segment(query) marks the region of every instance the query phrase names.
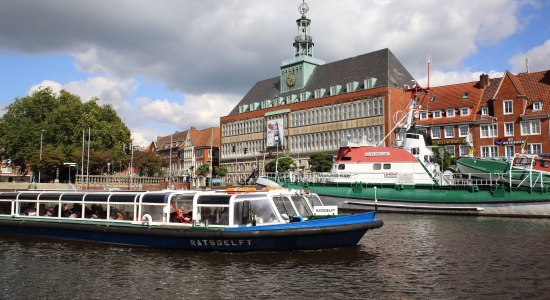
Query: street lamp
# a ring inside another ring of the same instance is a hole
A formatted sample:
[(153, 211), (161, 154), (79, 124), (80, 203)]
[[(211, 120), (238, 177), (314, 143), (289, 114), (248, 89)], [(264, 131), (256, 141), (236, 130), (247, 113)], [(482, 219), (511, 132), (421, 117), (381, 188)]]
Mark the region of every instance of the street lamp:
[(67, 162), (63, 164), (69, 167), (69, 177), (68, 175), (69, 181), (69, 188), (71, 184), (71, 170), (70, 172), (71, 166), (76, 166), (76, 163), (71, 163)]
[[(41, 130), (40, 141), (40, 146), (39, 159), (41, 163), (42, 157), (42, 153), (43, 139), (43, 135), (44, 129)], [(41, 172), (39, 168), (38, 181), (38, 183), (40, 183), (41, 177)]]

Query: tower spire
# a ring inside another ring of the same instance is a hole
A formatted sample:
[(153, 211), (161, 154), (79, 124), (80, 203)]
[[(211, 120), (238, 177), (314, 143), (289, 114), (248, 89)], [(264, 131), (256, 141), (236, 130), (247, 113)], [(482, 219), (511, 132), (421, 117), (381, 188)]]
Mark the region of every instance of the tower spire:
[(306, 17), (306, 13), (309, 11), (309, 7), (305, 1), (306, 0), (302, 0), (302, 4), (299, 5), (298, 9), (301, 14), (301, 18), (296, 20), (297, 26), (298, 31), (293, 43), (294, 49), (294, 56), (297, 57), (302, 55), (313, 57), (313, 48), (314, 44), (311, 37), (310, 32), (310, 26), (311, 20)]

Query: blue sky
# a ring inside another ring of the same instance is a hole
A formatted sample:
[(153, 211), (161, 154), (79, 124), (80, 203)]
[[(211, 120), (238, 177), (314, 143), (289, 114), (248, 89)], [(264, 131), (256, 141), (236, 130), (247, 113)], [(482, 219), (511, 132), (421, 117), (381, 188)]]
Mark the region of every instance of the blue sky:
[[(54, 90), (65, 89), (80, 96), (84, 101), (97, 96), (102, 103), (112, 104), (133, 133), (136, 143), (146, 145), (158, 136), (194, 127), (199, 129), (219, 125), (219, 117), (228, 114), (256, 81), (278, 76), (281, 61), (291, 57), (300, 0), (266, 1), (244, 0), (165, 0), (161, 1), (137, 0), (128, 2), (69, 0), (34, 0), (22, 1), (0, 0), (0, 107), (4, 108), (18, 97), (23, 97), (40, 86), (50, 85)], [(410, 1), (386, 0), (310, 0), (307, 16), (311, 18), (316, 57), (331, 62), (385, 48), (389, 48), (420, 83), (426, 84), (426, 56), (432, 56), (432, 86), (477, 80), (482, 72), (499, 77), (506, 69), (515, 73), (525, 71), (525, 57), (529, 57), (529, 71), (550, 70), (550, 0), (443, 1), (437, 0)]]

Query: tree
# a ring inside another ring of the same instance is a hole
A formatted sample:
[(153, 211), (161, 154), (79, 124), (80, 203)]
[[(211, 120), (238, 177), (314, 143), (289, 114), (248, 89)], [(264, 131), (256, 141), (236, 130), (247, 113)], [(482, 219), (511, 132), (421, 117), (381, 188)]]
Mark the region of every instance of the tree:
[[(451, 154), (447, 151), (445, 147), (441, 146), (437, 147), (434, 147), (432, 150), (434, 154), (434, 158), (435, 162), (441, 165), (442, 164), (441, 168), (442, 172), (446, 170), (451, 169), (450, 168), (452, 164), (452, 159)], [(441, 159), (441, 157), (439, 151), (444, 151), (443, 160), (443, 165)]]
[(137, 170), (138, 176), (146, 176), (151, 177), (160, 176), (164, 174), (163, 169), (168, 166), (159, 156), (152, 152), (134, 152), (134, 166)]
[[(46, 166), (43, 164), (31, 163), (31, 158), (37, 159), (33, 154), (40, 150), (41, 140), (44, 148), (49, 145), (64, 155), (63, 160), (75, 162), (80, 161), (83, 132), (86, 144), (88, 140), (88, 129), (90, 129), (90, 150), (102, 153), (98, 159), (113, 161), (129, 161), (129, 154), (122, 151), (122, 144), (130, 144), (130, 131), (117, 115), (115, 111), (111, 105), (98, 105), (99, 99), (95, 98), (83, 103), (78, 96), (62, 90), (58, 95), (49, 88), (43, 88), (26, 97), (18, 98), (6, 108), (6, 112), (0, 119), (0, 148), (4, 148), (7, 156), (11, 158), (14, 163), (24, 168), (27, 163), (33, 166)], [(101, 174), (108, 161), (98, 161), (96, 167), (91, 168), (90, 173)], [(43, 172), (47, 173), (56, 171), (53, 169)], [(75, 152), (79, 154), (75, 158)], [(33, 168), (34, 173), (38, 170)]]
[(313, 153), (310, 157), (309, 161), (310, 167), (312, 172), (328, 172), (331, 170), (334, 158), (333, 155), (323, 152), (319, 152), (317, 153)]
[[(45, 182), (50, 182), (55, 179), (57, 175), (56, 172), (63, 167), (65, 157), (63, 153), (49, 144), (43, 150), (41, 156), (42, 159), (40, 159), (40, 152), (36, 151), (32, 153), (32, 159), (30, 165), (33, 170), (38, 174), (40, 171), (40, 181)], [(38, 180), (38, 178), (35, 179)]]
[(198, 167), (196, 171), (197, 171), (197, 175), (202, 176), (206, 176), (210, 171), (210, 165), (206, 164), (203, 164)]
[(226, 166), (218, 166), (220, 167), (215, 167), (214, 170), (215, 176), (219, 178), (221, 177), (225, 177), (227, 175), (228, 171)]
[(280, 172), (286, 172), (294, 162), (292, 158), (287, 156), (282, 156), (280, 157), (270, 161), (265, 167), (265, 171), (268, 172), (275, 172), (275, 168), (277, 165), (277, 171)]

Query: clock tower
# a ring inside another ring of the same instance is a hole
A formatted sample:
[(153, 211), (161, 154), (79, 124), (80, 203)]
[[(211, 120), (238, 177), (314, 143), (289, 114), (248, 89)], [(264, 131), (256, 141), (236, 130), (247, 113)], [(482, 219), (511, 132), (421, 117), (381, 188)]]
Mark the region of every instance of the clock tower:
[(293, 45), (294, 49), (294, 57), (290, 59), (283, 61), (281, 66), (280, 85), (280, 92), (283, 93), (298, 89), (302, 89), (307, 83), (310, 77), (313, 73), (316, 67), (325, 63), (324, 61), (313, 57), (313, 52), (314, 44), (310, 32), (310, 26), (311, 20), (306, 17), (309, 8), (305, 0), (298, 7), (302, 17), (296, 20), (297, 28), (297, 36), (295, 36)]

